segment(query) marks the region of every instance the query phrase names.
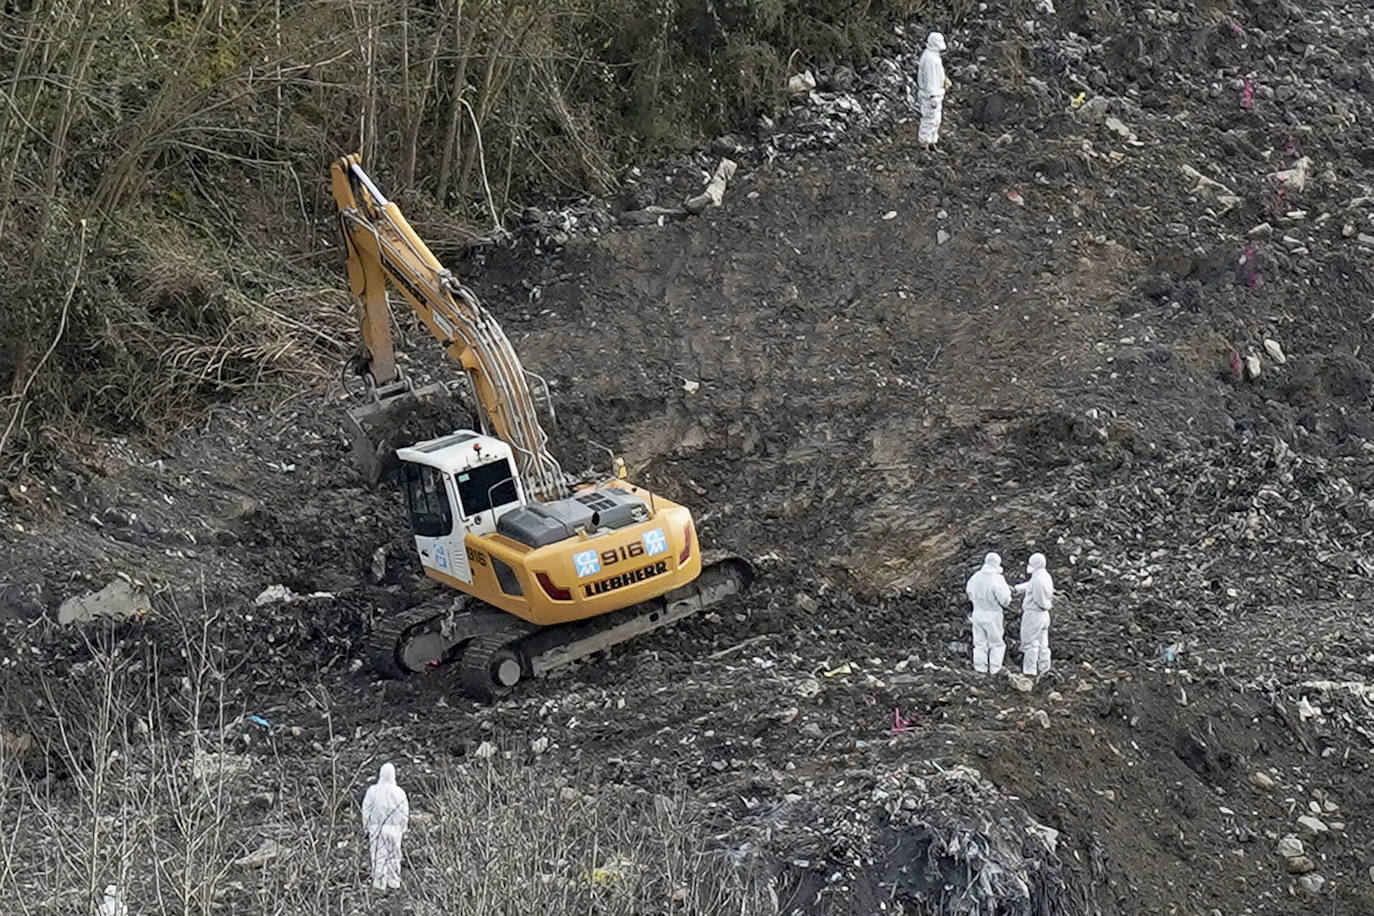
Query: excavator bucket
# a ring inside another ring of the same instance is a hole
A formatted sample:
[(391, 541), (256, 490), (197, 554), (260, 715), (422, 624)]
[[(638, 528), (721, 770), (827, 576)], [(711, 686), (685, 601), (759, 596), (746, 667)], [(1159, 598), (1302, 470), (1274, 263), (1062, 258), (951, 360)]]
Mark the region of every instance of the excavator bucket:
[(469, 425), (470, 420), (445, 383), (441, 382), (421, 387), (399, 385), (374, 390), (372, 400), (347, 410), (347, 428), (357, 466), (369, 486), (394, 477), (401, 467), (395, 449)]

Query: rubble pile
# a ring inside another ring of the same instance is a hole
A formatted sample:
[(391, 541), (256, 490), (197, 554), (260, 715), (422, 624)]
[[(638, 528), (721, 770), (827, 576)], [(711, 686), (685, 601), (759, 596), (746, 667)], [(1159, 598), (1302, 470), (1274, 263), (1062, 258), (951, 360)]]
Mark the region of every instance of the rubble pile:
[(792, 871), (813, 873), (821, 887), (811, 904), (823, 912), (825, 898), (852, 899), (861, 886), (873, 887), (878, 899), (892, 900), (939, 916), (970, 916), (987, 913), (1055, 916), (1069, 911), (1070, 894), (1057, 851), (1059, 832), (1035, 821), (1025, 810), (986, 780), (977, 770), (960, 764), (946, 769), (928, 762), (845, 771), (842, 779), (788, 795), (781, 806), (749, 818), (733, 834), (741, 847), (770, 854)]

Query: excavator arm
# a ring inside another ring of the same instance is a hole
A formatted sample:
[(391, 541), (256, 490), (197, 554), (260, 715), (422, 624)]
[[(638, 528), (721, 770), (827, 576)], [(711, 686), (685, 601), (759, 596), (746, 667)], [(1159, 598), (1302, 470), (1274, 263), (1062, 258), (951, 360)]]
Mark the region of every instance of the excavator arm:
[(386, 285), (389, 281), (451, 358), (467, 370), (484, 431), (509, 443), (527, 492), (542, 502), (562, 498), (570, 492), (560, 466), (548, 449), (548, 438), (538, 416), (531, 384), (547, 387), (543, 380), (524, 369), (500, 325), (469, 289), (444, 267), (410, 226), (395, 203), (385, 197), (362, 169), (360, 155), (354, 154), (337, 160), (332, 167), (332, 190), (339, 212), (342, 234), (347, 250), (347, 271), (352, 294), (358, 305), (369, 383), (374, 393), (405, 387), (395, 354)]

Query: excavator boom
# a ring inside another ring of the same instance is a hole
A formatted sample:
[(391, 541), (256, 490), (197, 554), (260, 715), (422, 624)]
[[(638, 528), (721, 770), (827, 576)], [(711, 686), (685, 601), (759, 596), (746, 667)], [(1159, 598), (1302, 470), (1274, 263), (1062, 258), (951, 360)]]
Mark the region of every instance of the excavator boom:
[(398, 386), (401, 377), (395, 356), (385, 284), (389, 279), (448, 355), (467, 370), (484, 431), (508, 443), (516, 453), (516, 465), (528, 492), (540, 501), (567, 496), (568, 487), (559, 463), (548, 450), (548, 437), (538, 416), (530, 385), (539, 385), (548, 395), (546, 382), (524, 369), (499, 324), (466, 286), (443, 266), (413, 230), (394, 202), (386, 199), (362, 168), (357, 153), (333, 163), (332, 186), (348, 256), (348, 273), (351, 290), (361, 309), (360, 322), (370, 387), (375, 391), (398, 390), (379, 399), (382, 409), (403, 409), (409, 386)]
[(380, 414), (406, 409), (426, 392), (414, 390), (397, 360), (386, 291), (389, 284), (468, 377), (482, 432), (458, 429), (396, 449), (416, 547), (425, 574), (464, 596), (387, 617), (372, 629), (373, 661), (384, 674), (399, 675), (457, 661), (465, 691), (481, 699), (500, 696), (525, 677), (541, 675), (617, 643), (672, 623), (743, 591), (754, 574), (744, 559), (702, 549), (690, 510), (625, 480), (621, 461), (613, 478), (571, 492), (536, 411), (535, 390), (549, 391), (542, 379), (524, 369), (497, 321), (417, 236), (394, 202), (384, 197), (353, 154), (333, 163), (332, 184), (347, 252), (350, 288), (359, 306), (364, 353), (360, 362), (373, 402), (350, 413), (356, 432), (365, 436)]

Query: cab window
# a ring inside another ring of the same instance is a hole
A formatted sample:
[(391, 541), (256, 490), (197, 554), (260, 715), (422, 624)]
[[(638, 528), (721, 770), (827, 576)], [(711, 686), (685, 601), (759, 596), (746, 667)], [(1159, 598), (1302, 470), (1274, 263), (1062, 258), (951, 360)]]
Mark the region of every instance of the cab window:
[(457, 473), (455, 477), (464, 519), (480, 513), (516, 501), (517, 494), (513, 473), (508, 460), (504, 458)]
[(441, 472), (429, 466), (406, 463), (405, 469), (406, 488), (413, 530), (416, 535), (424, 537), (440, 537), (452, 533), (453, 521), (448, 496), (443, 483)]

